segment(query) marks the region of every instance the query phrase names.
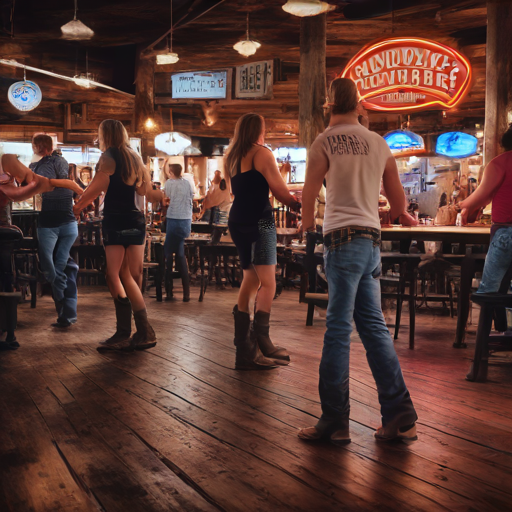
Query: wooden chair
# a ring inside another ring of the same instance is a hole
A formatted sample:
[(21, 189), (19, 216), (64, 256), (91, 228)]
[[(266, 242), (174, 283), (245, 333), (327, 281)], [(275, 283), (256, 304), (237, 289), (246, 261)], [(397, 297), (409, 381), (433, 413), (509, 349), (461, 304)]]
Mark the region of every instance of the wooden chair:
[(104, 247), (101, 245), (77, 245), (72, 247), (71, 252), (71, 257), (75, 260), (79, 267), (77, 280), (77, 284), (92, 285), (90, 284), (102, 285), (106, 283), (105, 278), (105, 274), (106, 260)]
[(489, 356), (490, 351), (497, 352), (505, 350), (509, 351), (512, 350), (512, 333), (498, 334), (491, 334), (492, 323), (494, 318), (496, 328), (500, 331), (504, 332), (508, 326), (504, 325), (501, 314), (505, 308), (512, 308), (512, 294), (507, 294), (512, 278), (512, 262), (502, 282), (498, 293), (473, 293), (471, 299), (474, 303), (479, 304), (481, 308), (478, 325), (474, 358), (469, 372), (466, 376), (466, 380), (472, 381), (483, 382), (487, 380)]

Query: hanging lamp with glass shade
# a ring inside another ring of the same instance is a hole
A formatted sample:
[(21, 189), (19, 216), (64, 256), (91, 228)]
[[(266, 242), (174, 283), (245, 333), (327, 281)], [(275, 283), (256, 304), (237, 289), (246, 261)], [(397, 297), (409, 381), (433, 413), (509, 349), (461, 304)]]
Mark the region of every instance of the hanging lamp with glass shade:
[(296, 16), (301, 17), (315, 16), (335, 9), (336, 6), (331, 5), (326, 2), (318, 0), (288, 0), (282, 7), (284, 11)]
[(91, 73), (89, 73), (88, 66), (88, 53), (86, 50), (86, 72), (84, 73), (76, 74), (73, 78), (74, 83), (80, 87), (88, 89), (92, 89), (96, 87), (96, 77)]
[(172, 110), (170, 115), (171, 127), (171, 131), (157, 135), (155, 138), (155, 147), (156, 149), (165, 153), (170, 156), (174, 156), (183, 154), (184, 150), (191, 145), (191, 138), (183, 133), (174, 131)]
[(237, 42), (233, 47), (236, 51), (245, 57), (248, 57), (255, 54), (257, 50), (261, 47), (261, 43), (250, 39), (249, 32), (249, 13), (247, 13), (246, 39), (241, 41)]
[(94, 35), (94, 31), (77, 19), (77, 0), (75, 0), (74, 5), (74, 19), (61, 27), (62, 34), (62, 38), (69, 40), (87, 40), (91, 39)]
[(171, 27), (170, 32), (167, 43), (167, 52), (162, 54), (157, 55), (156, 59), (157, 65), (173, 64), (178, 62), (179, 58), (178, 54), (172, 51), (173, 37), (173, 1), (171, 0)]

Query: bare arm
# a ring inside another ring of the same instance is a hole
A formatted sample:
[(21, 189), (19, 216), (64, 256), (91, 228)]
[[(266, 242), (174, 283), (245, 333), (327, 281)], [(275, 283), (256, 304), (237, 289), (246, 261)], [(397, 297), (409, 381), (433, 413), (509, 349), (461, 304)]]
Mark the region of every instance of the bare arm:
[(482, 180), (476, 191), (458, 205), (462, 208), (462, 218), (463, 224), (467, 223), (469, 218), (473, 217), (475, 212), (481, 208), (489, 204), (505, 178), (505, 171), (491, 161), (485, 168)]
[(314, 216), (315, 206), (315, 201), (318, 196), (324, 180), (325, 176), (329, 169), (329, 162), (324, 152), (322, 151), (320, 143), (315, 142), (311, 147), (308, 159), (306, 174), (302, 197), (302, 228), (304, 232), (315, 226), (315, 220)]
[(275, 198), (282, 203), (288, 206), (290, 206), (296, 203), (296, 199), (290, 193), (278, 169), (276, 161), (270, 150), (265, 148), (257, 150), (254, 156), (254, 165), (267, 181), (270, 189)]
[(84, 208), (90, 204), (103, 192), (107, 191), (110, 181), (110, 177), (115, 171), (115, 161), (104, 153), (101, 157), (96, 170), (95, 176), (79, 200), (75, 205), (73, 209), (75, 215), (78, 215)]
[(31, 183), (25, 186), (21, 187), (17, 186), (13, 183), (2, 185), (0, 185), (0, 190), (9, 200), (18, 202), (19, 201), (23, 201), (32, 197), (37, 194), (37, 190), (38, 184), (36, 181), (32, 181)]
[(394, 157), (389, 157), (386, 164), (383, 176), (383, 185), (384, 191), (390, 205), (390, 218), (394, 219), (401, 216), (406, 210), (406, 200), (404, 191), (400, 180), (397, 166)]
[(160, 190), (153, 190), (152, 183), (148, 171), (144, 167), (144, 181), (141, 186), (136, 189), (137, 194), (141, 196), (145, 196), (149, 202), (154, 203), (162, 202), (165, 196), (164, 192)]

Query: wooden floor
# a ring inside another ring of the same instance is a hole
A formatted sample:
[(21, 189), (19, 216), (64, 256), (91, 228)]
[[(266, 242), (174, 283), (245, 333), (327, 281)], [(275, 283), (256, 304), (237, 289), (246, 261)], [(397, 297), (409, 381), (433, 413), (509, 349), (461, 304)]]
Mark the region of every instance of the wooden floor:
[(272, 334), (292, 352), (291, 366), (268, 372), (237, 372), (232, 369), (234, 358), (231, 309), (236, 299), (236, 290), (208, 290), (204, 303), (160, 303), (148, 298), (149, 314), (159, 338), (158, 346), (144, 353), (100, 355), (96, 343), (113, 332), (113, 305), (104, 288), (80, 289), (78, 323), (66, 332), (57, 332), (48, 325), (55, 317), (51, 299), (43, 296), (35, 310), (21, 304), (18, 337), (22, 347), (14, 352), (0, 353), (0, 511), (165, 511), (182, 510), (265, 511), (418, 510), (512, 511), (512, 364), (490, 367), (488, 384), (465, 382), (475, 338), (470, 336), (468, 350), (452, 349), (455, 319), (419, 314), (415, 351), (408, 350), (406, 327), (396, 345), (406, 380), (419, 414), (419, 440), (411, 445), (378, 445), (371, 436), (381, 420), (375, 388), (360, 341), (354, 336), (351, 363), (351, 444), (344, 447), (305, 444), (296, 437), (297, 428), (313, 424), (319, 413), (317, 377), (325, 321), (316, 318), (314, 327), (305, 327), (306, 307), (298, 304), (298, 292), (285, 291), (274, 304)]

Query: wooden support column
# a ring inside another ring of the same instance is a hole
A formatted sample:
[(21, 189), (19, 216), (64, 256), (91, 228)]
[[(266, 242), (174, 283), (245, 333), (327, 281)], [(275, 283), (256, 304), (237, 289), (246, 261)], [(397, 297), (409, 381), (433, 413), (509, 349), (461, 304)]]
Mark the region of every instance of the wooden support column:
[(485, 165), (502, 151), (499, 142), (502, 135), (512, 121), (512, 2), (508, 0), (487, 0), (487, 18), (486, 73), (484, 160)]
[[(147, 162), (147, 157), (155, 155), (154, 146), (154, 138), (157, 132), (154, 105), (154, 85), (155, 57), (143, 58), (139, 57), (136, 68), (136, 90), (134, 111), (133, 118), (133, 126), (132, 130), (134, 135), (142, 139), (142, 155), (144, 162)], [(155, 125), (149, 128), (146, 124), (149, 118)]]
[(300, 64), (299, 87), (299, 146), (308, 149), (319, 133), (323, 132), (325, 127), (323, 106), (325, 102), (326, 88), (326, 14), (301, 18), (300, 31)]

